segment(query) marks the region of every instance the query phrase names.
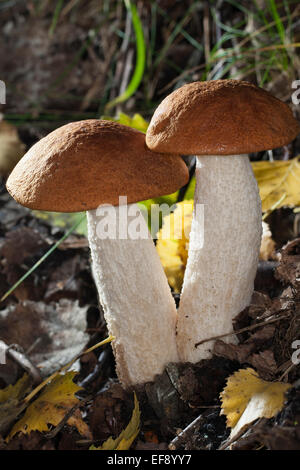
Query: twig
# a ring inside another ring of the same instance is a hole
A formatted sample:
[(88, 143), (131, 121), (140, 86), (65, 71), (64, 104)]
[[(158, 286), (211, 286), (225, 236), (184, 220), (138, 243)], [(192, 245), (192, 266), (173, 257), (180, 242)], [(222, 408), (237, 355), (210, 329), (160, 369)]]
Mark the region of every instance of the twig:
[(85, 398), (80, 401), (70, 409), (54, 429), (53, 429), (49, 432), (45, 434), (45, 438), (50, 439), (54, 438), (62, 429), (77, 409), (88, 402), (90, 399), (91, 401), (91, 396)]
[(169, 443), (168, 448), (171, 450), (177, 450), (193, 433), (195, 429), (198, 425), (200, 425), (203, 420), (203, 417), (204, 416), (200, 415), (185, 428)]
[(278, 381), (281, 382), (284, 378), (291, 370), (296, 364), (291, 363), (286, 369), (283, 373), (279, 378)]
[(1, 349), (17, 363), (32, 377), (34, 384), (39, 384), (42, 380), (40, 373), (38, 369), (31, 361), (26, 354), (22, 351), (20, 346), (15, 344), (7, 345), (4, 341), (0, 340)]
[(59, 423), (54, 429), (47, 433), (46, 433), (44, 437), (47, 439), (51, 439), (55, 437), (61, 430), (73, 414), (82, 404), (82, 402), (79, 402), (69, 410)]
[(82, 356), (88, 353), (101, 346), (110, 342), (115, 339), (113, 336), (110, 336), (93, 346), (80, 353), (73, 358), (70, 362), (63, 366), (55, 372), (49, 377), (48, 377), (33, 390), (30, 394), (25, 397), (24, 402), (28, 403), (40, 390), (50, 382), (59, 374), (67, 370)]
[(242, 328), (242, 329), (234, 331), (220, 335), (207, 338), (195, 344), (195, 348), (202, 344), (210, 341), (218, 339), (224, 337), (235, 335), (258, 328), (262, 326), (265, 326), (271, 323), (284, 319), (290, 314), (286, 314), (275, 318), (258, 323), (257, 324)]
[(242, 436), (248, 432), (250, 432), (252, 429), (254, 427), (261, 422), (263, 418), (259, 418), (258, 420), (250, 425), (250, 427), (245, 428), (245, 426), (234, 436), (230, 439), (224, 442), (218, 449), (219, 450), (226, 450), (229, 446), (235, 442)]

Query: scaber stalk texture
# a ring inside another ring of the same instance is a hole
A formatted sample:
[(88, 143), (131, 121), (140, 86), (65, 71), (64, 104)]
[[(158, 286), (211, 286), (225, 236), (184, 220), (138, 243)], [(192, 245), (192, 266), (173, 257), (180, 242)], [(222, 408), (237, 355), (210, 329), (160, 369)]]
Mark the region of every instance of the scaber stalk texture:
[[(116, 338), (112, 343), (116, 361), (116, 366), (118, 377), (125, 388), (153, 380), (154, 376), (163, 372), (165, 365), (169, 362), (177, 362), (178, 358), (175, 333), (176, 325), (176, 307), (156, 249), (145, 222), (136, 204), (131, 204), (131, 209), (140, 214), (139, 220), (145, 225), (141, 230), (148, 233), (148, 238), (136, 240), (130, 239), (102, 239), (97, 236), (97, 225), (99, 221), (96, 210), (87, 211), (89, 244), (91, 249), (93, 274), (109, 332)], [(107, 223), (115, 223), (115, 214), (120, 221), (122, 207), (109, 207)]]
[[(193, 215), (188, 258), (178, 314), (177, 333), (177, 343), (180, 360), (194, 362), (210, 357), (213, 341), (207, 342), (195, 348), (195, 344), (207, 338), (229, 333), (233, 330), (232, 319), (250, 303), (258, 262), (262, 228), (261, 219), (261, 202), (257, 185), (249, 159), (246, 155), (234, 155), (230, 156), (198, 156), (196, 167), (196, 184), (194, 204), (194, 214), (196, 214), (196, 204), (204, 204), (204, 223), (200, 229), (201, 224)], [(227, 342), (235, 342), (235, 336), (221, 338)], [(202, 241), (204, 246), (200, 249), (192, 249)]]

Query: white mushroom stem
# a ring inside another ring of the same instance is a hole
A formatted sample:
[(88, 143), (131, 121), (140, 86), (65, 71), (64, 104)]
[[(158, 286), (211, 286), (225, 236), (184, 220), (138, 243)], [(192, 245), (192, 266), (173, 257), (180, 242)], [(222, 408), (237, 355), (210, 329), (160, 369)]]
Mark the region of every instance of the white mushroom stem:
[[(116, 361), (116, 366), (118, 377), (125, 388), (152, 380), (156, 374), (162, 373), (167, 363), (178, 361), (175, 331), (176, 325), (176, 307), (156, 249), (144, 218), (137, 205), (133, 204), (129, 206), (106, 207), (105, 223), (113, 235), (113, 227), (117, 226), (117, 239), (105, 238), (100, 234), (103, 223), (96, 210), (87, 211), (88, 227), (88, 235), (92, 258), (93, 274), (109, 332), (116, 338), (112, 343)], [(136, 223), (139, 225), (141, 235), (144, 239), (128, 239), (128, 232), (135, 234)], [(127, 229), (126, 210), (131, 215), (136, 214), (135, 218), (131, 220)]]
[[(194, 362), (210, 357), (213, 341), (206, 342), (195, 348), (195, 344), (209, 338), (228, 333), (233, 332), (232, 319), (250, 304), (258, 262), (262, 228), (261, 215), (261, 202), (256, 181), (247, 155), (233, 155), (231, 156), (197, 156), (196, 173), (196, 183), (193, 220), (191, 229), (188, 258), (178, 313), (177, 336), (177, 343), (180, 360)], [(231, 343), (236, 341), (235, 336), (223, 337), (222, 340)], [(204, 214), (201, 208), (197, 204), (204, 204)]]

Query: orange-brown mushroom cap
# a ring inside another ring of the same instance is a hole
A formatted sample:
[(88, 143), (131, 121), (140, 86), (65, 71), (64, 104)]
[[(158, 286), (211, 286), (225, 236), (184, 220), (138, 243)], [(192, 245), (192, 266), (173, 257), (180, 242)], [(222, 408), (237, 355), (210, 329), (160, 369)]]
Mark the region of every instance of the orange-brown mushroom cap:
[(35, 144), (18, 163), (7, 180), (7, 189), (15, 200), (28, 208), (48, 211), (71, 212), (96, 209), (100, 204), (118, 205), (120, 196), (127, 196), (127, 202), (131, 203), (158, 196), (172, 193), (187, 183), (189, 175), (186, 165), (178, 155), (167, 156), (150, 151), (145, 144), (145, 134), (115, 122), (100, 120), (86, 120), (71, 123), (58, 128)]
[(236, 80), (214, 80), (216, 81), (196, 82), (185, 85), (171, 93), (160, 103), (151, 120), (146, 136), (146, 142), (149, 148), (155, 151), (167, 153), (206, 155), (224, 155), (243, 154), (276, 148), (286, 144), (293, 140), (300, 131), (299, 123), (295, 119), (289, 107), (266, 91), (248, 82)]

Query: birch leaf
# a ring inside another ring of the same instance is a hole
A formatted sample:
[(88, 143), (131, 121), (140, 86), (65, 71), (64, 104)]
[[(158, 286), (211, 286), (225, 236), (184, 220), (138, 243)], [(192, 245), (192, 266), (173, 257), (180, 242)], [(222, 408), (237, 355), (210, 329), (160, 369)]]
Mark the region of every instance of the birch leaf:
[(27, 374), (25, 374), (13, 385), (9, 385), (9, 386), (5, 388), (0, 390), (0, 405), (8, 401), (9, 400), (16, 399), (20, 400), (23, 396), (25, 392), (29, 390), (29, 382), (30, 382), (29, 378)]
[(276, 209), (284, 206), (291, 207), (300, 206), (300, 156), (299, 156), (287, 161), (277, 160), (272, 162), (268, 161), (253, 162), (252, 167), (259, 186), (260, 195), (262, 202), (262, 208), (263, 212), (267, 212), (275, 206)]
[(131, 419), (128, 425), (120, 434), (116, 439), (110, 437), (99, 447), (91, 446), (89, 450), (128, 450), (137, 436), (139, 432), (140, 426), (140, 413), (139, 404), (135, 393), (134, 395), (134, 408)]
[(279, 382), (270, 382), (260, 379), (257, 373), (254, 369), (249, 368), (236, 371), (227, 381), (227, 385), (220, 395), (222, 403), (222, 409), (221, 413), (227, 416), (227, 426), (231, 428), (231, 438), (235, 436), (238, 432), (258, 418), (270, 418), (276, 415), (282, 409), (284, 402), (285, 393), (292, 385)]
[[(74, 383), (73, 379), (77, 372), (72, 371), (62, 375), (58, 375), (46, 386), (44, 390), (34, 402), (28, 406), (24, 415), (14, 426), (7, 439), (10, 440), (16, 433), (21, 432), (28, 435), (31, 431), (49, 431), (48, 423), (56, 427), (70, 410), (80, 402), (74, 393), (82, 389)], [(80, 416), (75, 414), (69, 418), (67, 423), (71, 426), (75, 426), (80, 433), (85, 435), (89, 434), (87, 426), (83, 421)]]
[(18, 415), (22, 412), (24, 408), (23, 399), (26, 394), (31, 390), (31, 381), (28, 375), (24, 374), (14, 385), (10, 385), (4, 389), (0, 390), (0, 433), (4, 434), (10, 429), (12, 424), (16, 419)]

